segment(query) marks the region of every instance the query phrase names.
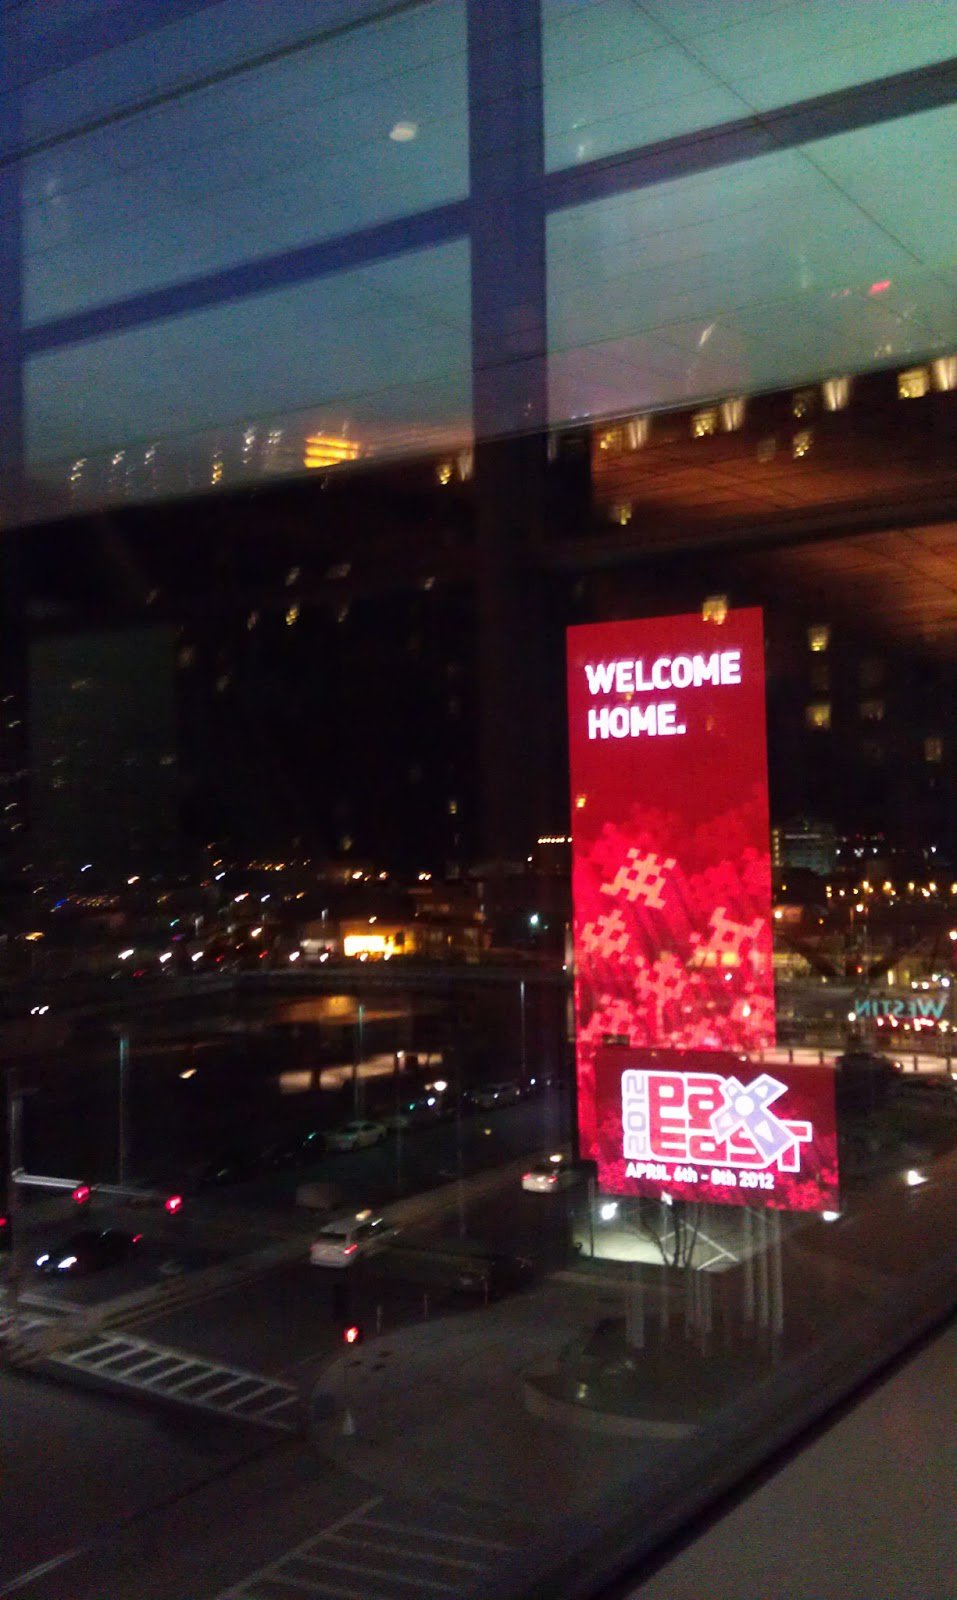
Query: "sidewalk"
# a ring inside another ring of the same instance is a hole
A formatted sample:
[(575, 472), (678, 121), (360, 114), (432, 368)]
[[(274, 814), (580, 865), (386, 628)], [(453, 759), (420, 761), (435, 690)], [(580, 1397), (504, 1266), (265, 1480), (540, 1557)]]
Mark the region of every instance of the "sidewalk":
[(620, 1312), (622, 1299), (612, 1288), (600, 1295), (548, 1282), (528, 1292), (475, 1312), (423, 1323), (368, 1342), (329, 1366), (316, 1387), (317, 1411), (331, 1408), (331, 1418), (314, 1424), (314, 1443), (340, 1466), (380, 1488), (414, 1484), (417, 1493), (453, 1494), (496, 1505), (502, 1510), (546, 1525), (554, 1521), (556, 1505), (573, 1517), (648, 1462), (661, 1446), (570, 1431), (533, 1418), (525, 1408), (521, 1378), (530, 1368), (553, 1361), (569, 1343), (592, 1327), (598, 1314)]

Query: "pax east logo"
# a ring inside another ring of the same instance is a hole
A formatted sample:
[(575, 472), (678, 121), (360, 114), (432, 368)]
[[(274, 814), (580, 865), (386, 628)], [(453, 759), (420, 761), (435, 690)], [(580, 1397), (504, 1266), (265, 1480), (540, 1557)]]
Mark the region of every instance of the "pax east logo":
[(798, 1175), (801, 1170), (802, 1147), (812, 1142), (812, 1123), (781, 1117), (779, 1103), (789, 1086), (766, 1071), (748, 1079), (705, 1072), (626, 1069), (621, 1078), (623, 1145), (626, 1177), (731, 1189), (775, 1190), (779, 1174)]

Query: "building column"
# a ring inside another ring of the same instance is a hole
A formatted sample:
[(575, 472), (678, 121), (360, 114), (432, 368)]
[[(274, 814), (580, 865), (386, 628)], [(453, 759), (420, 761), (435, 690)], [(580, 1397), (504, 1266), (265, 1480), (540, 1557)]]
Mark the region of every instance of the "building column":
[(19, 10), (4, 12), (0, 37), (0, 214), (4, 218), (0, 234), (0, 881), (14, 876), (25, 858), (27, 838), (27, 663), (28, 637), (21, 532), (15, 531), (24, 514), (24, 397), (22, 343), (22, 274), (21, 163), (16, 157), (21, 138)]
[(484, 856), (490, 863), (523, 862), (542, 812), (543, 764), (538, 747), (541, 735), (530, 692), (541, 643), (538, 584), (532, 556), (542, 537), (547, 440), (546, 306), (541, 21), (540, 0), (468, 0), (473, 400), (477, 555), (476, 564), (481, 832)]

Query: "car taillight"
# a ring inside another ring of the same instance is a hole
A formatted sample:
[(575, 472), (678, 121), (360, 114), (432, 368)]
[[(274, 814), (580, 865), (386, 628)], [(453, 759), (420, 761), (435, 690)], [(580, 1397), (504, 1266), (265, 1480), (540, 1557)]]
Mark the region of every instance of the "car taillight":
[(353, 1243), (343, 1248), (343, 1254), (348, 1256), (356, 1252), (358, 1248), (357, 1244)]
[(142, 1239), (142, 1234), (133, 1235), (131, 1243), (138, 1244)]
[(534, 1173), (528, 1172), (523, 1175), (523, 1181), (527, 1181), (533, 1179)]
[(173, 1195), (168, 1197), (164, 1203), (164, 1208), (168, 1214), (174, 1215), (180, 1211), (183, 1205), (183, 1200), (181, 1195)]

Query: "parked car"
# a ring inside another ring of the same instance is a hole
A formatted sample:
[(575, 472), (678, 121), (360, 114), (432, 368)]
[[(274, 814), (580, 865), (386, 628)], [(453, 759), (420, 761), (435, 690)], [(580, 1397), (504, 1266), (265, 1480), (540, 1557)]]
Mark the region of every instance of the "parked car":
[(65, 1274), (78, 1275), (118, 1265), (126, 1261), (141, 1241), (143, 1235), (112, 1228), (99, 1230), (91, 1228), (75, 1232), (36, 1258), (36, 1267), (43, 1274)]
[(450, 1285), (455, 1293), (480, 1295), (488, 1300), (528, 1286), (534, 1275), (534, 1265), (529, 1259), (497, 1252), (475, 1251), (463, 1254), (453, 1272)]
[(222, 1187), (252, 1180), (261, 1172), (260, 1155), (252, 1149), (227, 1151), (207, 1162), (196, 1175), (196, 1188), (200, 1190), (212, 1187)]
[(417, 1099), (403, 1102), (396, 1111), (382, 1118), (384, 1125), (392, 1131), (405, 1131), (437, 1122), (441, 1114), (439, 1100), (434, 1094)]
[(349, 1267), (363, 1257), (376, 1254), (387, 1248), (396, 1236), (397, 1229), (383, 1218), (366, 1210), (330, 1219), (319, 1232), (310, 1248), (310, 1261), (312, 1265), (339, 1268)]
[(373, 1146), (382, 1142), (387, 1136), (388, 1130), (383, 1122), (353, 1120), (342, 1125), (326, 1134), (326, 1148), (331, 1151), (344, 1152)]
[(474, 1105), (481, 1109), (492, 1109), (517, 1103), (521, 1097), (521, 1090), (517, 1083), (511, 1081), (482, 1085), (473, 1089), (471, 1098)]
[(522, 1190), (535, 1193), (550, 1193), (573, 1186), (583, 1180), (585, 1174), (582, 1164), (571, 1161), (562, 1154), (555, 1153), (535, 1163), (522, 1175)]

